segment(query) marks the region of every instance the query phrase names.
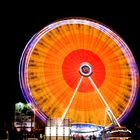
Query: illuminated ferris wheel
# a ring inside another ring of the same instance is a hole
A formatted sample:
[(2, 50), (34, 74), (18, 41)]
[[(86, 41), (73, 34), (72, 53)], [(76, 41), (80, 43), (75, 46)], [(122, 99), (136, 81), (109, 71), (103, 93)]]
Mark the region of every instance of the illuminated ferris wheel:
[[(98, 125), (104, 125), (104, 118), (105, 110), (108, 110), (115, 121), (118, 125), (130, 112), (136, 100), (138, 87), (139, 77), (137, 65), (131, 52), (126, 43), (114, 32), (106, 26), (94, 20), (83, 18), (70, 18), (66, 19), (63, 19), (50, 24), (34, 35), (25, 47), (20, 61), (19, 70), (19, 78), (22, 91), (27, 102), (31, 104), (32, 109), (35, 108), (36, 115), (45, 122), (47, 118), (61, 118), (62, 121), (65, 118), (69, 118), (72, 123), (90, 123)], [(106, 121), (108, 126), (112, 123), (108, 120)]]

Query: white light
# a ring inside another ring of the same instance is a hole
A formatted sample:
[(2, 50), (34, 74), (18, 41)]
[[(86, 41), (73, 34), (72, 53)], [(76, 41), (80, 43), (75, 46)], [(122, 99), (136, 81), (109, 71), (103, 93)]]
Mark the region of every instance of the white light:
[(92, 67), (89, 63), (85, 62), (81, 64), (80, 67), (80, 71), (81, 75), (86, 76), (90, 76), (92, 73)]
[(46, 127), (45, 130), (45, 135), (48, 136), (69, 136), (70, 134), (70, 128), (65, 126), (66, 127), (60, 126), (56, 127), (58, 126), (53, 126), (51, 127)]
[(19, 133), (21, 130), (21, 128), (16, 128), (16, 129)]

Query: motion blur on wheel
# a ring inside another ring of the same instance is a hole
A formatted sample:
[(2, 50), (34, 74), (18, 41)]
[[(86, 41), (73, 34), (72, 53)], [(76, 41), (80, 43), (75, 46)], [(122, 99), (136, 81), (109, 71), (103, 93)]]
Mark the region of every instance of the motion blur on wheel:
[[(112, 128), (120, 128), (119, 133), (123, 131), (121, 123), (127, 116), (134, 106), (137, 96), (139, 77), (137, 65), (129, 48), (120, 36), (107, 26), (92, 19), (80, 18), (71, 18), (61, 19), (48, 25), (34, 35), (26, 46), (21, 57), (19, 68), (19, 78), (22, 91), (27, 102), (31, 105), (31, 109), (35, 110), (36, 116), (46, 123), (46, 129), (45, 131), (46, 139), (57, 139), (58, 137), (62, 139), (67, 139), (71, 138), (75, 139), (79, 138), (86, 139), (103, 139), (108, 129), (112, 131)], [(65, 120), (69, 120), (69, 123), (65, 123)]]

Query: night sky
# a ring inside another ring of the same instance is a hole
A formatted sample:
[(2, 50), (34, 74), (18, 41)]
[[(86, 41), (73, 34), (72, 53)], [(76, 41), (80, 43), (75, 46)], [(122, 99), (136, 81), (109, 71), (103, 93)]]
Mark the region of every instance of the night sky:
[[(120, 35), (122, 39), (126, 42), (134, 56), (134, 57), (140, 70), (140, 61), (139, 57), (140, 53), (140, 44), (139, 42), (140, 38), (137, 36), (139, 23), (137, 22), (140, 18), (134, 14), (122, 14), (118, 15), (114, 14), (98, 15), (94, 12), (90, 11), (89, 13), (81, 12), (74, 13), (68, 12), (69, 13), (64, 12), (59, 15), (57, 11), (52, 14), (52, 13), (44, 9), (39, 13), (38, 9), (31, 11), (26, 11), (26, 7), (22, 8), (22, 9), (18, 8), (13, 12), (9, 11), (4, 22), (5, 26), (5, 30), (3, 36), (2, 44), (3, 44), (2, 48), (1, 56), (2, 54), (1, 60), (2, 70), (1, 77), (2, 75), (1, 83), (2, 81), (1, 88), (0, 107), (1, 111), (0, 116), (0, 129), (4, 127), (11, 127), (10, 121), (14, 119), (14, 107), (15, 103), (20, 102), (25, 102), (24, 98), (23, 98), (19, 83), (18, 75), (18, 71), (19, 61), (23, 50), (25, 46), (33, 35), (47, 25), (61, 18), (72, 17), (84, 17), (93, 19), (103, 23), (114, 30), (118, 34)], [(139, 131), (138, 126), (140, 130), (140, 94), (137, 99), (136, 103), (129, 115), (123, 122), (122, 124), (127, 126), (129, 129)]]

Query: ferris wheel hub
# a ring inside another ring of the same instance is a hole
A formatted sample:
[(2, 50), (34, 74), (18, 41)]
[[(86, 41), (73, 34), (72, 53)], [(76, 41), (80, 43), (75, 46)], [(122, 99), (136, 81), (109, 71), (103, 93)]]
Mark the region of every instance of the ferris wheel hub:
[(92, 73), (92, 66), (87, 62), (83, 62), (80, 66), (80, 74), (83, 76), (87, 76), (87, 77), (91, 75)]

